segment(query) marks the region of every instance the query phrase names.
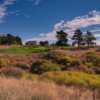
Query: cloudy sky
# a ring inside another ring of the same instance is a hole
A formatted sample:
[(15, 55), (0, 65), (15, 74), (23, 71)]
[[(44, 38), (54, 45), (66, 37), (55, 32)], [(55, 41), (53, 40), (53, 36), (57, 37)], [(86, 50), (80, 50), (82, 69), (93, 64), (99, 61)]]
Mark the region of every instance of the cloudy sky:
[(23, 40), (23, 41), (30, 40), (37, 40), (39, 41), (45, 39), (43, 40), (55, 41), (55, 35), (57, 30), (61, 30), (62, 29), (68, 33), (69, 33), (69, 37), (71, 37), (75, 29), (80, 28), (84, 33), (86, 30), (90, 30), (97, 38), (97, 43), (100, 44), (100, 0), (0, 0), (0, 34), (9, 33), (21, 36)]

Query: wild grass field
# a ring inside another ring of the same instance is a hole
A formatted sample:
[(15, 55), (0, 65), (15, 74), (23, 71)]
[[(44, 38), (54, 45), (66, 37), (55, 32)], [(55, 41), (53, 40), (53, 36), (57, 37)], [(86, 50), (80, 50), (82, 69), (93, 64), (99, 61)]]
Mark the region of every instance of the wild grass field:
[(99, 89), (94, 91), (92, 89), (88, 89), (84, 87), (68, 86), (53, 84), (55, 83), (49, 82), (33, 81), (21, 79), (20, 80), (12, 78), (6, 78), (2, 77), (4, 78), (0, 78), (0, 99), (3, 100), (100, 100), (100, 96), (99, 94), (100, 90)]
[(70, 47), (69, 48), (65, 47), (45, 47), (39, 46), (37, 47), (18, 47), (0, 48), (0, 100), (100, 100), (100, 47), (79, 49)]
[(100, 100), (100, 0), (0, 0), (0, 100)]

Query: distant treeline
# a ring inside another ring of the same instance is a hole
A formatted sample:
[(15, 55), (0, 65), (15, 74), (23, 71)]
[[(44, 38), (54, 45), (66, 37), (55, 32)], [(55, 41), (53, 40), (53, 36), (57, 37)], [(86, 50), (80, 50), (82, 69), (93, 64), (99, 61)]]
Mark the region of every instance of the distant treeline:
[(61, 45), (66, 46), (64, 45), (69, 45), (68, 42), (69, 38), (71, 42), (72, 40), (72, 46), (73, 46), (77, 45), (78, 47), (83, 46), (88, 46), (89, 47), (97, 45), (96, 44), (96, 38), (93, 34), (92, 32), (88, 31), (87, 32), (83, 34), (83, 32), (79, 29), (75, 30), (75, 31), (72, 37), (70, 38), (68, 37), (68, 33), (67, 33), (63, 31), (62, 30), (57, 32), (57, 36), (56, 34), (57, 40), (56, 45), (61, 46)]
[(0, 38), (0, 45), (12, 45), (17, 44), (18, 45), (22, 45), (22, 41), (20, 37), (18, 36), (14, 36), (10, 34), (5, 34), (7, 35), (1, 35)]
[[(57, 40), (55, 44), (51, 44), (53, 45), (60, 46), (70, 46), (68, 45), (76, 46), (77, 44), (78, 47), (83, 46), (88, 46), (89, 47), (97, 45), (96, 44), (96, 38), (93, 34), (92, 32), (88, 31), (84, 34), (83, 33), (80, 29), (77, 29), (77, 31), (76, 29), (74, 33), (72, 37), (71, 35), (71, 37), (67, 35), (69, 34), (63, 31), (64, 30), (58, 31), (56, 32), (56, 36)], [(37, 42), (38, 41), (28, 41), (27, 40), (26, 45), (32, 46), (33, 45), (37, 45)], [(38, 44), (44, 46), (45, 46), (49, 45), (49, 41), (45, 41), (43, 40), (38, 43)], [(69, 38), (71, 42), (69, 44)]]
[[(56, 32), (56, 36), (57, 40), (55, 44), (54, 43), (51, 45), (61, 46), (68, 46), (70, 45), (75, 46), (77, 45), (78, 47), (83, 46), (89, 46), (87, 47), (95, 46), (96, 44), (96, 39), (92, 32), (88, 31), (84, 34), (83, 33), (80, 29), (77, 29), (73, 34), (73, 36), (69, 36), (69, 34), (63, 31), (64, 30), (58, 31)], [(22, 39), (18, 36), (14, 36), (10, 34), (6, 34), (8, 35), (1, 35), (0, 38), (0, 45), (11, 45), (15, 44), (18, 45), (22, 45)], [(28, 41), (24, 44), (27, 46), (35, 46), (37, 45), (46, 46), (50, 45), (49, 42), (49, 41), (42, 40), (42, 42), (41, 40), (38, 44), (37, 41)], [(70, 42), (69, 44), (69, 40), (70, 38)]]

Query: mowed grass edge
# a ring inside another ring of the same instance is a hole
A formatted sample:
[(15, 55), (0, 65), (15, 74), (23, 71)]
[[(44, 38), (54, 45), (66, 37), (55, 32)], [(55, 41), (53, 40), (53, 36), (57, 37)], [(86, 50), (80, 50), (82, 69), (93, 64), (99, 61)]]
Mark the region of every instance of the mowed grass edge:
[(17, 53), (23, 54), (33, 53), (37, 53), (41, 52), (39, 53), (43, 52), (47, 52), (48, 51), (48, 47), (45, 47), (40, 46), (36, 47), (16, 47), (4, 48), (0, 48), (0, 53), (10, 53), (19, 54)]

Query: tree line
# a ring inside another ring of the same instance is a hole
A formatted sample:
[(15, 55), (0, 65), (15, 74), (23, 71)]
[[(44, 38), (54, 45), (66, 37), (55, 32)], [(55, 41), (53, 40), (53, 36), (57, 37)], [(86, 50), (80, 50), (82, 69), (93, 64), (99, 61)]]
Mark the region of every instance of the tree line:
[[(86, 34), (82, 34), (84, 33), (79, 29), (75, 30), (75, 31), (72, 37), (73, 38), (70, 38), (71, 43), (69, 43), (69, 40), (68, 33), (64, 32), (63, 30), (59, 31), (56, 32), (56, 36), (57, 40), (55, 44), (52, 45), (61, 46), (68, 46), (72, 44), (72, 46), (73, 46), (77, 45), (78, 47), (85, 46), (89, 47), (97, 45), (96, 44), (95, 40), (96, 42), (96, 37), (94, 36), (92, 32), (88, 31), (87, 30)], [(10, 34), (6, 34), (8, 35), (1, 35), (0, 38), (0, 45), (11, 45), (15, 44), (18, 45), (22, 45), (22, 39), (18, 36), (14, 36)], [(30, 46), (37, 45), (37, 41), (28, 41), (24, 44)], [(45, 41), (43, 40), (39, 42), (39, 45), (44, 46), (48, 46), (49, 45), (49, 41)]]
[(18, 36), (14, 36), (10, 34), (6, 34), (8, 35), (1, 35), (0, 38), (0, 45), (14, 45), (14, 44), (18, 45), (22, 45), (22, 39)]
[[(79, 29), (75, 30), (75, 31), (72, 37), (73, 38), (70, 38), (71, 43), (69, 43), (69, 40), (68, 33), (64, 32), (63, 30), (59, 31), (56, 32), (56, 36), (57, 40), (55, 44), (52, 45), (61, 46), (68, 46), (72, 44), (72, 46), (76, 46), (77, 44), (78, 47), (85, 46), (89, 47), (97, 45), (96, 44), (95, 40), (96, 42), (96, 37), (94, 36), (92, 32), (88, 31), (87, 30), (86, 34), (82, 34), (84, 33)], [(43, 40), (38, 43), (38, 44), (42, 46), (46, 46), (49, 45), (49, 41), (45, 41)], [(25, 45), (32, 45), (30, 46), (34, 45), (37, 45), (37, 42), (35, 41), (29, 41), (25, 43), (27, 44)]]
[[(72, 46), (73, 46), (77, 45), (78, 47), (85, 46), (92, 47), (90, 46), (95, 46), (96, 44), (95, 40), (96, 42), (96, 37), (91, 33), (93, 32), (87, 31), (86, 34), (82, 34), (84, 33), (79, 29), (75, 30), (75, 31), (71, 39), (72, 41)], [(62, 30), (60, 31), (58, 31), (56, 36), (57, 38), (57, 40), (56, 45), (60, 46), (64, 46), (69, 45), (68, 42), (68, 34)]]

